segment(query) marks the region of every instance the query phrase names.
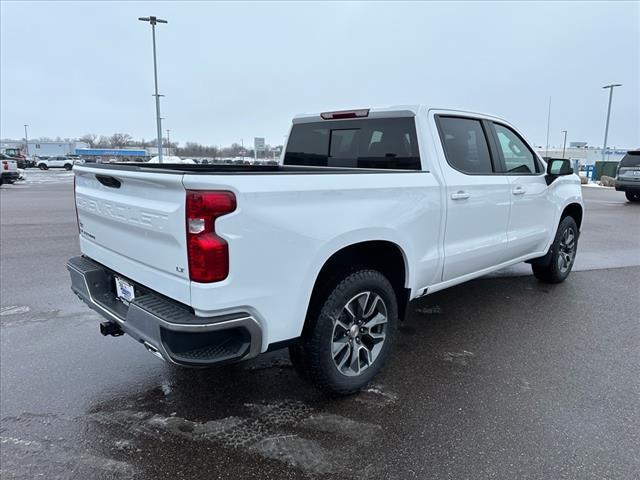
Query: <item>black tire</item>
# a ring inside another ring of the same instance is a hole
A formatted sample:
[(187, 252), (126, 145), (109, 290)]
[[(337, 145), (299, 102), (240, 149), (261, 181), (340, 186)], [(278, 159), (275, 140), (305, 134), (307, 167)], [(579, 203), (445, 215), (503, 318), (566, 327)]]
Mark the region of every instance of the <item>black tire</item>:
[(73, 165), (71, 164), (65, 164), (64, 167), (65, 170), (70, 171), (73, 167)]
[(1, 176), (0, 177), (0, 185), (4, 184), (3, 183), (3, 180)]
[(48, 168), (49, 167), (45, 164), (40, 164), (39, 167), (41, 170), (47, 170)]
[(532, 270), (535, 277), (542, 282), (555, 284), (563, 282), (569, 275), (572, 269), (574, 263), (577, 250), (579, 233), (577, 225), (573, 217), (567, 215), (561, 221), (550, 249), (550, 259), (548, 263), (542, 265), (536, 264), (532, 264)]
[(290, 348), (290, 358), (296, 369), (317, 387), (327, 393), (345, 395), (357, 392), (367, 385), (381, 369), (391, 349), (398, 323), (398, 309), (396, 296), (393, 287), (384, 275), (374, 270), (360, 270), (341, 277), (318, 302), (313, 302), (316, 306), (311, 308), (300, 344)]
[(640, 202), (640, 191), (626, 191), (625, 194), (626, 197), (629, 202)]

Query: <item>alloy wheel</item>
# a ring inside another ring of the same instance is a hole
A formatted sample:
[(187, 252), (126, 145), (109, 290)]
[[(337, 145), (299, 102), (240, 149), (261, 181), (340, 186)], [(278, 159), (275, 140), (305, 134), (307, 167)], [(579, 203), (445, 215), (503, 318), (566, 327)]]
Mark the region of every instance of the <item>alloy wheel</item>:
[(388, 318), (387, 307), (381, 296), (373, 292), (365, 291), (354, 296), (347, 302), (334, 322), (332, 338), (332, 358), (335, 366), (340, 373), (346, 376), (358, 376), (375, 362), (381, 351), (385, 341)]
[(572, 227), (567, 227), (563, 233), (560, 242), (557, 263), (558, 261), (558, 267), (561, 273), (565, 273), (570, 269), (575, 258), (576, 248), (576, 241), (577, 237), (576, 233)]

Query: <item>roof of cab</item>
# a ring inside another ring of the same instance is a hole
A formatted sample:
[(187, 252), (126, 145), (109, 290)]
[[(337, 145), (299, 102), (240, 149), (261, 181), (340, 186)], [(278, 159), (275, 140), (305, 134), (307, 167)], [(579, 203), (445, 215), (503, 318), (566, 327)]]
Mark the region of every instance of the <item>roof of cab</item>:
[[(396, 106), (367, 108), (342, 109), (338, 110), (328, 110), (324, 113), (339, 111), (369, 110), (368, 118), (408, 117), (412, 117), (416, 115), (420, 109), (420, 105), (400, 105)], [(324, 121), (321, 117), (321, 113), (305, 113), (301, 114), (295, 115), (293, 119), (293, 123), (306, 123), (320, 121)]]
[[(368, 118), (410, 117), (416, 116), (422, 108), (427, 111), (435, 110), (439, 111), (448, 112), (452, 114), (480, 116), (485, 118), (497, 120), (507, 123), (507, 121), (497, 116), (481, 112), (477, 112), (459, 108), (431, 106), (417, 104), (412, 104), (408, 105), (397, 105), (385, 107), (377, 107), (369, 108)], [(320, 113), (306, 113), (295, 115), (293, 119), (293, 123), (306, 123), (323, 121)], [(339, 111), (352, 111), (361, 110), (361, 108), (355, 108), (353, 109), (329, 110), (325, 113)]]

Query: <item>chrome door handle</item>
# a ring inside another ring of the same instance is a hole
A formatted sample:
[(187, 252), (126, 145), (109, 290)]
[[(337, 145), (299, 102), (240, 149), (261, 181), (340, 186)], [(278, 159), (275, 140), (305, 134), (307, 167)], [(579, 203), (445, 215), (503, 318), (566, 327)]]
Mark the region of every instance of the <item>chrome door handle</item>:
[(515, 195), (522, 195), (526, 193), (526, 190), (522, 187), (520, 186), (513, 188), (512, 193)]
[(453, 193), (451, 195), (451, 199), (456, 200), (468, 199), (470, 196), (470, 194), (466, 192), (462, 191), (457, 191), (459, 192)]

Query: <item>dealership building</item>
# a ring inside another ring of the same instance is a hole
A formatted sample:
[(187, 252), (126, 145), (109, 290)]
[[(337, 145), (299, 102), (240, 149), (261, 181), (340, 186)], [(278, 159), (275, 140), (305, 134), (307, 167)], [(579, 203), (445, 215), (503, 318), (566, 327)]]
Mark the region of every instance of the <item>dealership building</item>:
[[(576, 146), (576, 144), (584, 142), (572, 142), (572, 144), (564, 149), (564, 158), (580, 160), (580, 165), (595, 165), (596, 162), (603, 160), (603, 152), (602, 148), (596, 147), (590, 147)], [(604, 160), (616, 162), (620, 161), (630, 149), (609, 148), (604, 151)], [(554, 158), (563, 158), (563, 147), (549, 147), (548, 149), (544, 147), (536, 147), (535, 149), (540, 156)]]

